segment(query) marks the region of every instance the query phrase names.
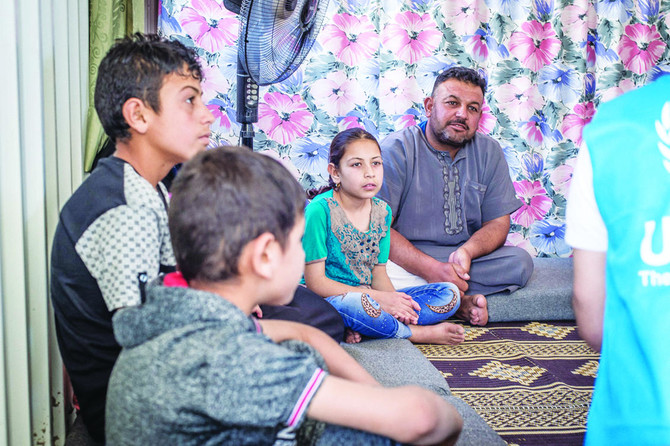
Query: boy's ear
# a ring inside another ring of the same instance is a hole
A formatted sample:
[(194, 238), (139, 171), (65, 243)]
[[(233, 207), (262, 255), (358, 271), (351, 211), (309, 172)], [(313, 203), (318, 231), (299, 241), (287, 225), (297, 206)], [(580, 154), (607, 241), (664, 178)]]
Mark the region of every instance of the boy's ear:
[(340, 180), (339, 172), (337, 168), (333, 163), (329, 163), (328, 166), (328, 172), (330, 176), (336, 184), (340, 182), (339, 180)]
[(133, 97), (130, 98), (123, 104), (122, 111), (124, 118), (130, 128), (141, 134), (145, 134), (148, 128), (147, 117), (147, 107), (141, 99)]
[(259, 236), (251, 242), (249, 264), (255, 274), (265, 279), (272, 279), (275, 275), (278, 266), (281, 261), (281, 248), (279, 244), (271, 233), (267, 232)]

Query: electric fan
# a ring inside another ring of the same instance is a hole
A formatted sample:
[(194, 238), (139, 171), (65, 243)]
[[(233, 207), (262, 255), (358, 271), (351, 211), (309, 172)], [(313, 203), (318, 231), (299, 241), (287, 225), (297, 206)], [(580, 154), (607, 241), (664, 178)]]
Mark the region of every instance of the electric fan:
[(242, 144), (253, 149), (253, 125), (258, 119), (259, 86), (266, 86), (286, 79), (299, 67), (313, 45), (323, 22), (329, 0), (224, 0), (224, 7), (240, 16), (240, 33), (238, 41), (237, 82), (237, 121), (241, 125), (240, 138)]

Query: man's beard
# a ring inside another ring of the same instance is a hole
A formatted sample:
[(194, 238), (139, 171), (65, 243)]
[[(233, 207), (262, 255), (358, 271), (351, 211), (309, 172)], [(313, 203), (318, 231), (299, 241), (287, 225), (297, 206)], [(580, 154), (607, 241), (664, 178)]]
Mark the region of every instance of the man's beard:
[(450, 137), (447, 132), (446, 127), (453, 123), (466, 124), (462, 121), (455, 120), (450, 122), (445, 125), (445, 130), (439, 131), (432, 130), (434, 137), (442, 144), (450, 146), (456, 149), (462, 148), (474, 139), (474, 134), (468, 138), (464, 138), (461, 140), (456, 140)]

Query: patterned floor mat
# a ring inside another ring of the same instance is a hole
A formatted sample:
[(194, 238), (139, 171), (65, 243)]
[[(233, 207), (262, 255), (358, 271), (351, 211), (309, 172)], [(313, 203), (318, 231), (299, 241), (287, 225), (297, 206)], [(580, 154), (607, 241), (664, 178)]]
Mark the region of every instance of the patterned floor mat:
[(466, 341), (459, 346), (416, 345), (446, 379), (453, 393), (465, 401), (476, 411), (511, 445), (582, 445), (586, 419), (600, 356), (579, 338), (574, 322), (526, 322), (489, 324), (485, 327), (466, 326)]

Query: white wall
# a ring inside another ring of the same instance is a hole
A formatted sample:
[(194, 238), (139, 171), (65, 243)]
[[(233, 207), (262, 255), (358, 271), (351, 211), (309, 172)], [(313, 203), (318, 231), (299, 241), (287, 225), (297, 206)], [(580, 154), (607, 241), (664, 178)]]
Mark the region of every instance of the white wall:
[(48, 269), (51, 241), (57, 222), (59, 209), (82, 179), (83, 126), (86, 107), (86, 84), (88, 52), (88, 3), (84, 0), (3, 0), (0, 17), (0, 168), (0, 445), (65, 444), (65, 413), (62, 379), (62, 367), (55, 339), (48, 293)]

